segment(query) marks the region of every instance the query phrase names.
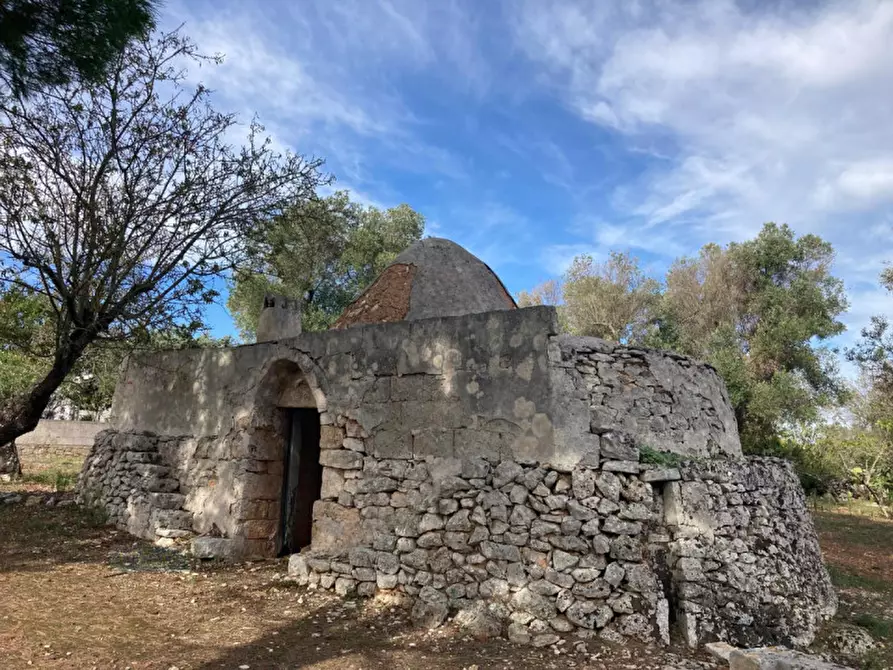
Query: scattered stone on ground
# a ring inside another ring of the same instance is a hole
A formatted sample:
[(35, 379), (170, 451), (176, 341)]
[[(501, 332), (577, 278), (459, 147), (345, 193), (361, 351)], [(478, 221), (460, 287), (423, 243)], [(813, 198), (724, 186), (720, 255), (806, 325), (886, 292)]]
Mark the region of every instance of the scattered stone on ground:
[(846, 666), (842, 666), (808, 654), (778, 647), (764, 647), (744, 650), (735, 649), (729, 653), (729, 670), (854, 670)]
[(862, 628), (852, 625), (841, 625), (836, 628), (827, 639), (827, 644), (829, 648), (847, 658), (860, 659), (878, 647), (878, 643), (873, 639), (869, 632)]

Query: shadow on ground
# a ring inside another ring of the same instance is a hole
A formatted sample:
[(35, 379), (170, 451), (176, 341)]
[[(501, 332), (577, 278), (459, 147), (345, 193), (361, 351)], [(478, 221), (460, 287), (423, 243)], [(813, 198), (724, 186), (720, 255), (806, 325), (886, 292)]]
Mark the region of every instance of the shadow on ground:
[(615, 668), (710, 668), (659, 648), (631, 643), (618, 648), (598, 640), (587, 641), (586, 653), (574, 651), (575, 637), (556, 648), (537, 649), (509, 644), (506, 640), (475, 641), (450, 625), (431, 632), (412, 628), (408, 611), (384, 596), (371, 600), (343, 600), (327, 592), (309, 591), (283, 579), (286, 565), (283, 560), (243, 564), (201, 563), (155, 547), (119, 531), (98, 526), (96, 520), (78, 509), (18, 505), (0, 505), (0, 656), (4, 670), (47, 668), (55, 670), (110, 669), (153, 670), (270, 669), (355, 670), (376, 668), (442, 670), (474, 666), (484, 669)]

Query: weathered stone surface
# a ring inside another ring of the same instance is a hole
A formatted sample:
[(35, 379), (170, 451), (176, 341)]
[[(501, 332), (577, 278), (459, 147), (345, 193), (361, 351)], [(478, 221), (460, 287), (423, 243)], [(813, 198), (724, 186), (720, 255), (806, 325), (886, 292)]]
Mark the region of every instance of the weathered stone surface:
[(827, 639), (827, 644), (831, 649), (848, 658), (856, 660), (861, 659), (879, 646), (866, 629), (856, 626), (848, 625), (836, 627)]
[(678, 468), (653, 468), (642, 472), (641, 477), (642, 481), (649, 483), (653, 483), (673, 481), (677, 481), (682, 478)]
[(581, 500), (592, 496), (595, 490), (595, 482), (596, 472), (590, 469), (586, 469), (578, 468), (573, 471), (572, 476), (572, 487), (574, 495), (577, 500)]
[(638, 462), (639, 458), (639, 450), (635, 445), (634, 441), (630, 435), (624, 433), (606, 432), (601, 437), (601, 458), (605, 460)]
[(361, 521), (359, 510), (342, 506), (338, 504), (319, 500), (314, 506), (313, 511), (312, 546), (314, 551), (318, 553), (334, 553), (357, 545), (362, 541), (361, 530)]
[(638, 462), (634, 461), (629, 461), (615, 460), (613, 461), (604, 461), (601, 466), (603, 471), (608, 472), (614, 472), (632, 474), (637, 474), (640, 470), (640, 466)]
[[(683, 630), (690, 645), (699, 644), (701, 631), (720, 631), (725, 640), (745, 647), (784, 640), (805, 646), (812, 641), (821, 622), (834, 614), (838, 600), (824, 566), (812, 522), (798, 479), (789, 464), (778, 459), (757, 458), (740, 461), (690, 463), (680, 467), (681, 480), (664, 486), (665, 521), (675, 538), (668, 546), (680, 607), (686, 614)], [(716, 598), (747, 604), (742, 606), (715, 607)], [(760, 624), (772, 620), (771, 630)]]
[(776, 647), (772, 648), (735, 649), (729, 653), (729, 670), (853, 670), (815, 657), (799, 652)]
[(511, 601), (513, 608), (520, 611), (528, 613), (540, 619), (547, 620), (556, 616), (556, 608), (553, 602), (546, 597), (527, 588), (523, 588), (513, 595)]
[(411, 613), (412, 620), (417, 626), (430, 629), (435, 628), (444, 622), (449, 612), (447, 595), (429, 586), (425, 586), (421, 590)]
[(485, 603), (480, 601), (476, 601), (458, 612), (454, 618), (455, 624), (476, 639), (481, 640), (487, 640), (501, 636), (504, 626), (498, 614)]
[(600, 493), (608, 500), (617, 502), (620, 498), (621, 484), (619, 478), (614, 474), (609, 472), (605, 472), (599, 474), (596, 478), (595, 483)]
[(510, 642), (517, 644), (525, 645), (530, 643), (531, 637), (529, 634), (527, 626), (516, 622), (514, 622), (509, 624), (507, 631), (507, 636)]
[[(226, 538), (204, 537), (194, 537), (191, 543), (191, 552), (195, 557), (205, 559), (226, 557), (231, 555), (232, 540)], [(288, 569), (291, 573), (291, 564)]]
[(320, 464), (327, 467), (336, 468), (344, 470), (359, 469), (363, 468), (363, 455), (354, 451), (341, 449), (335, 450), (323, 450), (320, 454)]

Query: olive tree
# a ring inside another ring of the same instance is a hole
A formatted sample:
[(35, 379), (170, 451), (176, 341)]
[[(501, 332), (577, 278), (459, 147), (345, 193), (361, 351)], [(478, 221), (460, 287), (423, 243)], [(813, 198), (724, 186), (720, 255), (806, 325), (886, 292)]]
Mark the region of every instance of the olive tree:
[(30, 389), (0, 404), (0, 445), (34, 428), (52, 395), (90, 346), (103, 339), (131, 340), (149, 332), (177, 327), (192, 331), (201, 325), (204, 307), (216, 297), (215, 280), (225, 278), (244, 261), (248, 234), (294, 203), (310, 198), (326, 177), (320, 173), (321, 161), (286, 152), (276, 153), (256, 121), (247, 128), (244, 142), (235, 147), (230, 143), (241, 127), (234, 116), (216, 111), (203, 84), (189, 84), (187, 67), (214, 63), (200, 55), (190, 40), (177, 31), (149, 36), (131, 43), (110, 62), (105, 79), (97, 83), (81, 80), (35, 92), (24, 101), (10, 97), (0, 100), (0, 281), (45, 298), (52, 313), (52, 362)]

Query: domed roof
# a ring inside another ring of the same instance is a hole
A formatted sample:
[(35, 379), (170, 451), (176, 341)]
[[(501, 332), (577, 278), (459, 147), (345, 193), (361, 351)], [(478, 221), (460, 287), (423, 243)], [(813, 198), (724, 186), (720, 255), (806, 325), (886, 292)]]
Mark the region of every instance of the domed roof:
[(426, 238), (405, 249), (344, 312), (332, 327), (338, 329), (365, 323), (378, 323), (460, 315), (517, 308), (516, 304), (499, 279), (487, 265), (456, 243), (442, 238)]

